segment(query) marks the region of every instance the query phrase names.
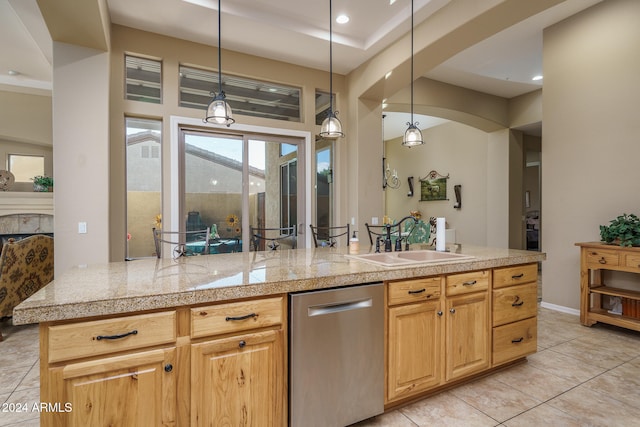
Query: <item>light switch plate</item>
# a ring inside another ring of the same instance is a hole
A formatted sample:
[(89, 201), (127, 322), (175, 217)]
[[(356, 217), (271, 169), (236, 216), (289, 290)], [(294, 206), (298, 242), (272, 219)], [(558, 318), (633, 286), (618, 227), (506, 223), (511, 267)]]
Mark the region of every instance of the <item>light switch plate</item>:
[(79, 222), (78, 225), (78, 233), (81, 234), (86, 234), (87, 232), (87, 223), (85, 222)]
[(371, 224), (374, 225), (378, 225), (378, 217), (372, 217)]

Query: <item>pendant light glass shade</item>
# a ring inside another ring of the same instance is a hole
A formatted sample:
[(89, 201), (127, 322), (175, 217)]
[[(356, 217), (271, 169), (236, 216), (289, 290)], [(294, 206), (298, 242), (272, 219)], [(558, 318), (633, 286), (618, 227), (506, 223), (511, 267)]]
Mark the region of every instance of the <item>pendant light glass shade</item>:
[(235, 122), (232, 116), (232, 110), (230, 106), (226, 101), (226, 96), (222, 90), (220, 93), (214, 96), (213, 100), (209, 103), (204, 121), (210, 123), (229, 126)]
[(232, 116), (232, 110), (230, 106), (226, 101), (226, 96), (222, 88), (222, 78), (221, 55), (221, 0), (218, 0), (218, 75), (219, 79), (218, 84), (218, 94), (212, 91), (213, 98), (208, 107), (204, 122), (221, 125), (225, 125), (228, 127), (236, 121)]
[(338, 112), (334, 113), (329, 109), (327, 118), (322, 122), (320, 134), (323, 138), (333, 139), (345, 136), (342, 130), (342, 125), (340, 121), (337, 117)]
[(402, 143), (403, 146), (411, 147), (424, 144), (422, 134), (420, 130), (417, 126), (419, 123), (413, 121), (414, 101), (414, 80), (413, 76), (414, 60), (413, 52), (414, 48), (414, 0), (412, 0), (411, 3), (411, 121), (407, 123), (408, 127), (404, 135)]
[(332, 77), (332, 1), (329, 0), (330, 29), (329, 33), (330, 45), (330, 104), (327, 112), (327, 116), (321, 125), (320, 136), (327, 139), (336, 139), (344, 136), (342, 129), (342, 125), (339, 119), (337, 118), (338, 112), (333, 110), (333, 100)]
[(419, 123), (407, 123), (408, 127), (404, 134), (402, 145), (405, 146), (410, 147), (424, 144), (424, 143), (421, 131), (415, 126)]

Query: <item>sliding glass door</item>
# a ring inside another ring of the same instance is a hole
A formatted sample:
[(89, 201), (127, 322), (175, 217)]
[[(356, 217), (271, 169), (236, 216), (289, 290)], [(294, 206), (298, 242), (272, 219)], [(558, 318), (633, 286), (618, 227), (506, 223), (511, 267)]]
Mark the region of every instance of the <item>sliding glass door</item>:
[(269, 135), (222, 133), (201, 129), (181, 129), (181, 156), (180, 211), (184, 229), (211, 228), (214, 239), (211, 248), (211, 253), (246, 251), (251, 250), (249, 236), (250, 227), (282, 227), (296, 224), (304, 207), (297, 196), (305, 188), (298, 180), (298, 157), (303, 144), (299, 140)]

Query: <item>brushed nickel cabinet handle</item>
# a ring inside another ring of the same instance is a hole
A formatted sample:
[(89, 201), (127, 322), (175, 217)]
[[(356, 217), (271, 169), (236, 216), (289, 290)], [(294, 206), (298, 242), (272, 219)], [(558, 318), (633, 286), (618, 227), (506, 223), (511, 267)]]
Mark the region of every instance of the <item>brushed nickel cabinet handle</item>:
[(524, 337), (520, 337), (519, 339), (515, 339), (511, 341), (511, 342), (515, 344), (516, 343), (521, 343), (524, 339)]
[(512, 279), (519, 279), (523, 277), (524, 277), (524, 273), (523, 273), (516, 275), (512, 275)]
[(462, 285), (465, 286), (471, 286), (476, 284), (478, 282), (475, 280), (471, 280), (473, 281), (468, 281), (463, 283)]
[(422, 293), (426, 291), (426, 288), (422, 288), (424, 289), (416, 290), (410, 290), (409, 289), (408, 294), (417, 294)]
[(605, 264), (608, 262), (603, 258), (605, 257), (601, 257), (601, 258), (598, 262), (601, 264)]

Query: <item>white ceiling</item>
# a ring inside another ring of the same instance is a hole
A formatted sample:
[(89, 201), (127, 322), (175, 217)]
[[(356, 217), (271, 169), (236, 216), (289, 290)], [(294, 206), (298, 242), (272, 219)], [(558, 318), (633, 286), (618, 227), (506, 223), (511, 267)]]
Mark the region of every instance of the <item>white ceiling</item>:
[[(314, 0), (223, 0), (222, 5), (222, 47), (228, 49), (328, 71), (329, 41), (329, 2)], [(597, 3), (602, 0), (565, 0), (563, 3), (510, 28), (464, 51), (424, 75), (429, 78), (499, 96), (509, 98), (538, 89), (542, 83), (530, 80), (534, 75), (542, 73), (542, 29)], [(0, 0), (0, 89), (37, 93), (51, 92), (52, 43), (35, 0)], [(398, 0), (391, 6), (388, 0), (333, 0), (333, 17), (345, 12), (352, 19), (346, 24), (333, 23), (333, 71), (342, 74), (348, 73), (378, 53), (410, 30), (410, 1)], [(217, 45), (217, 0), (106, 0), (113, 23), (207, 44)], [(420, 23), (452, 0), (415, 0), (414, 24)], [(392, 138), (404, 133), (404, 119), (388, 117), (384, 132)], [(425, 117), (417, 117), (422, 127), (429, 119)], [(9, 75), (10, 69), (20, 73), (15, 76)]]

